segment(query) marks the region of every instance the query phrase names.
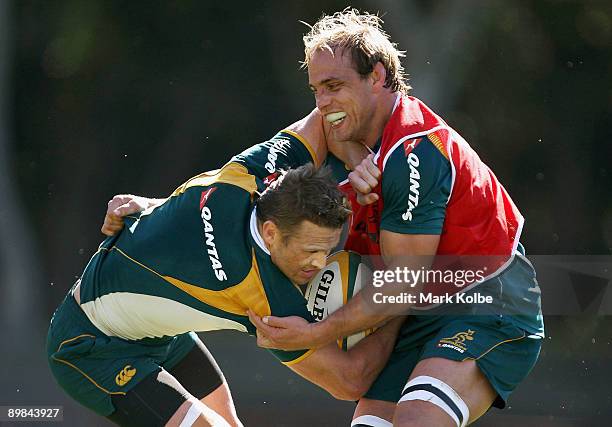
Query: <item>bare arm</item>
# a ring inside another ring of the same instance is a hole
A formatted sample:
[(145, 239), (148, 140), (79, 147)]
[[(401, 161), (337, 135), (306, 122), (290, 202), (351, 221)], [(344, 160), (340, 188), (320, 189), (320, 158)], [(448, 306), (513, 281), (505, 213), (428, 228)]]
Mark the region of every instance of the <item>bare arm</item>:
[[(339, 349), (336, 343), (332, 343), (316, 350), (305, 358), (293, 364), (287, 364), (288, 367), (301, 376), (324, 389), (337, 399), (346, 400), (357, 400), (367, 391), (386, 363), (395, 343), (398, 331), (405, 318), (401, 317), (394, 319), (370, 335), (364, 338), (346, 352)], [(249, 316), (251, 320), (258, 328), (263, 325), (259, 317), (250, 312)]]
[(324, 161), (328, 151), (326, 141), (324, 127), (324, 121), (322, 116), (318, 109), (315, 108), (314, 110), (302, 119), (285, 128), (299, 134), (311, 148), (315, 155), (315, 166), (319, 167)]

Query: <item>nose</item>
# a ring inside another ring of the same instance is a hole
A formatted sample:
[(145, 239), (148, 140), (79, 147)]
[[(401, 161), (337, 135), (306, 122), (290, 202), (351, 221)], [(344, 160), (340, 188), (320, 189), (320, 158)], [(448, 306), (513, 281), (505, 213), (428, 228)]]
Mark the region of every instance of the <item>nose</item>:
[(321, 252), (314, 255), (310, 264), (314, 267), (318, 269), (322, 269), (326, 264), (326, 254)]
[(316, 101), (316, 105), (319, 110), (324, 111), (325, 108), (330, 105), (331, 101), (331, 97), (326, 91), (322, 90), (320, 90), (316, 95), (315, 99)]

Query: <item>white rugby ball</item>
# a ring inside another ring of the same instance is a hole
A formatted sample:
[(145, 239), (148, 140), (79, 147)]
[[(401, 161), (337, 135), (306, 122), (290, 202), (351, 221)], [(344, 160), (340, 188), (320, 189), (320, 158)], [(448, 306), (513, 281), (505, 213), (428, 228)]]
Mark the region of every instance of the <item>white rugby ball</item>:
[[(322, 320), (345, 304), (362, 288), (366, 280), (370, 280), (372, 276), (370, 268), (362, 262), (361, 256), (355, 252), (341, 251), (328, 257), (326, 266), (309, 282), (305, 294), (308, 309), (317, 322)], [(346, 351), (374, 330), (369, 329), (337, 341), (340, 348)]]

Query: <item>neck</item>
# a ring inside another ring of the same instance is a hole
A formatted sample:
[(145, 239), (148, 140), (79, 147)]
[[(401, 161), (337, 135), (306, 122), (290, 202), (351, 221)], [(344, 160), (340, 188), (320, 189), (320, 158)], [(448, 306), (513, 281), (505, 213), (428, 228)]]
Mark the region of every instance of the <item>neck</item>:
[(364, 160), (370, 152), (368, 148), (373, 149), (379, 139), (382, 135), (384, 129), (392, 114), (397, 97), (402, 95), (397, 92), (386, 92), (382, 98), (379, 107), (374, 115), (368, 135), (360, 141), (334, 141), (328, 140), (328, 150), (344, 163), (352, 170)]
[(269, 247), (264, 238), (263, 237), (263, 223), (257, 217), (256, 222), (256, 227), (260, 237), (261, 235), (261, 242), (264, 244), (267, 249), (269, 249)]
[(328, 147), (329, 151), (333, 153), (338, 159), (345, 163), (350, 170), (354, 170), (357, 165), (361, 163), (364, 158), (369, 154), (369, 152), (365, 145), (361, 143), (350, 141), (346, 141), (344, 142), (329, 142)]
[(393, 108), (397, 98), (400, 94), (397, 92), (385, 92), (382, 96), (378, 107), (371, 122), (370, 130), (362, 142), (369, 148), (373, 148), (376, 144), (378, 140), (382, 135), (383, 131), (393, 112)]

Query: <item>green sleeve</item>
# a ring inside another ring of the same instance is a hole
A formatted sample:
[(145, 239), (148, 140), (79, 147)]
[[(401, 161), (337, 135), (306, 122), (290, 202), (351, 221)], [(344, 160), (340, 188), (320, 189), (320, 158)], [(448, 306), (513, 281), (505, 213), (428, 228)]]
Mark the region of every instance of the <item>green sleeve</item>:
[[(314, 319), (307, 308), (307, 302), (301, 290), (295, 285), (273, 264), (269, 255), (263, 252), (260, 248), (256, 248), (256, 259), (261, 280), (270, 309), (271, 315), (279, 317), (294, 316), (298, 316), (303, 318), (310, 322), (314, 322)], [(291, 363), (305, 354), (309, 351), (308, 349), (293, 351), (287, 351), (272, 349), (269, 351), (283, 363)]]
[(298, 135), (290, 131), (285, 131), (280, 132), (271, 139), (251, 147), (232, 158), (231, 162), (243, 164), (251, 174), (262, 180), (272, 174), (281, 170), (285, 170), (298, 167), (310, 162), (314, 162), (314, 154), (310, 149), (306, 142)]
[(424, 136), (415, 142), (415, 147), (407, 155), (403, 145), (398, 146), (390, 155), (384, 168), (382, 182), (382, 197), (384, 205), (381, 220), (381, 229), (404, 234), (441, 234), (444, 221), (447, 202), (450, 194), (452, 182), (452, 175), (450, 161)]

